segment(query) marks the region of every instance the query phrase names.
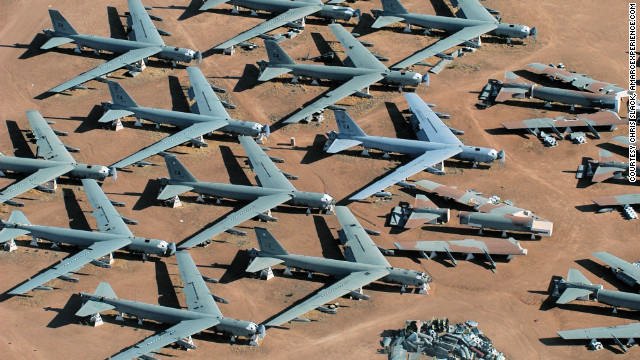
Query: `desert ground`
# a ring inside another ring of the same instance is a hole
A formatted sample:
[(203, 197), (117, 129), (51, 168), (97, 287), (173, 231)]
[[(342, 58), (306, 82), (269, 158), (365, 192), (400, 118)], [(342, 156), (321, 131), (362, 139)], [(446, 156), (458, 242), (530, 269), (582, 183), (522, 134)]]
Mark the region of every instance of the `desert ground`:
[[(483, 261), (460, 261), (456, 268), (445, 260), (388, 256), (393, 266), (425, 271), (433, 277), (430, 295), (400, 294), (398, 287), (375, 284), (364, 289), (371, 301), (338, 300), (342, 306), (337, 315), (309, 313), (314, 322), (289, 324), (282, 329), (270, 329), (259, 348), (206, 332), (193, 338), (198, 350), (186, 352), (168, 347), (160, 350), (160, 357), (179, 356), (186, 359), (384, 359), (387, 355), (379, 353), (381, 334), (403, 327), (405, 320), (447, 317), (453, 321), (474, 320), (509, 359), (605, 359), (619, 357), (621, 352), (608, 342), (605, 351), (589, 352), (585, 342), (565, 343), (556, 336), (557, 330), (625, 324), (639, 320), (637, 313), (584, 302), (555, 307), (548, 293), (551, 276), (565, 276), (570, 267), (580, 269), (593, 283), (603, 283), (605, 288), (632, 292), (589, 254), (603, 250), (633, 262), (640, 259), (637, 237), (638, 223), (625, 220), (619, 211), (596, 214), (591, 198), (637, 191), (635, 186), (616, 181), (583, 187), (573, 173), (584, 157), (594, 157), (613, 135), (626, 135), (626, 125), (578, 146), (565, 141), (550, 150), (533, 136), (499, 131), (501, 121), (569, 115), (569, 107), (556, 106), (548, 111), (537, 101), (515, 101), (480, 110), (474, 106), (478, 93), (489, 78), (502, 79), (504, 72), (524, 69), (529, 62), (564, 63), (567, 68), (626, 87), (627, 6), (625, 1), (485, 1), (485, 6), (500, 10), (503, 21), (538, 27), (538, 38), (512, 44), (486, 37), (481, 50), (466, 54), (416, 90), (426, 102), (437, 104), (436, 110), (451, 115), (450, 126), (465, 131), (462, 142), (506, 150), (506, 163), (476, 168), (453, 161), (446, 162), (447, 176), (424, 173), (412, 177), (497, 195), (554, 222), (553, 237), (530, 240), (528, 235), (515, 235), (529, 255), (498, 263), (497, 273), (492, 273)], [(109, 165), (173, 132), (169, 127), (134, 129), (130, 118), (118, 133), (99, 125), (100, 102), (111, 100), (106, 84), (93, 81), (71, 95), (39, 96), (42, 92), (104, 62), (110, 56), (76, 55), (71, 44), (52, 51), (38, 51), (44, 40), (36, 34), (52, 26), (46, 9), (57, 8), (79, 32), (103, 36), (116, 35), (121, 30), (105, 10), (110, 5), (121, 15), (127, 10), (126, 1), (4, 1), (0, 2), (0, 151), (6, 155), (33, 156), (36, 148), (26, 140), (26, 110), (39, 110), (55, 129), (70, 132), (64, 143), (82, 150), (73, 154), (79, 162)], [(109, 282), (120, 298), (176, 307), (186, 307), (175, 259), (155, 257), (143, 262), (139, 257), (118, 251), (112, 270), (86, 265), (79, 273), (80, 282), (51, 281), (56, 290), (35, 292), (21, 298), (5, 295), (9, 290), (77, 250), (68, 247), (54, 252), (45, 241), (37, 249), (20, 239), (18, 252), (0, 252), (0, 357), (4, 359), (66, 359), (107, 358), (168, 326), (151, 322), (116, 322), (114, 312), (104, 316), (105, 325), (95, 328), (73, 315), (81, 305), (78, 292), (92, 292), (100, 281)], [(219, 306), (225, 316), (262, 323), (333, 280), (322, 275), (283, 277), (281, 267), (269, 282), (245, 276), (249, 248), (258, 246), (251, 228), (265, 225), (290, 252), (341, 259), (337, 217), (281, 205), (274, 213), (279, 222), (266, 224), (251, 220), (238, 227), (248, 232), (247, 238), (221, 234), (211, 245), (189, 251), (204, 275), (222, 280), (210, 286), (212, 292), (231, 301)], [(287, 74), (272, 82), (258, 83), (256, 61), (267, 59), (264, 47), (227, 56), (206, 50), (267, 18), (228, 14), (232, 6), (223, 4), (212, 11), (196, 13), (199, 2), (145, 0), (152, 13), (165, 19), (156, 26), (172, 33), (165, 43), (204, 51), (205, 57), (199, 66), (212, 83), (229, 91), (219, 96), (237, 105), (231, 116), (271, 125), (330, 88), (328, 82), (292, 84)], [(393, 248), (393, 241), (453, 239), (476, 237), (478, 231), (459, 226), (455, 217), (447, 226), (429, 226), (401, 232), (386, 226), (389, 211), (400, 202), (411, 202), (416, 192), (391, 187), (392, 199), (348, 203), (347, 197), (408, 159), (397, 155), (385, 160), (377, 151), (368, 159), (355, 150), (332, 156), (323, 154), (324, 134), (337, 128), (329, 110), (323, 122), (276, 127), (266, 144), (270, 155), (287, 159), (279, 168), (300, 178), (293, 183), (298, 189), (328, 193), (350, 208), (363, 226), (381, 231), (373, 240), (382, 247)], [(118, 212), (140, 222), (130, 228), (137, 235), (179, 243), (242, 204), (235, 202), (197, 204), (195, 193), (182, 196), (184, 207), (174, 209), (157, 202), (158, 178), (167, 176), (163, 158), (156, 156), (149, 159), (155, 165), (119, 172), (118, 180), (106, 179), (102, 187), (110, 198), (128, 204)], [(82, 229), (96, 229), (90, 206), (79, 182), (61, 180), (55, 195), (32, 190), (17, 199), (25, 203), (23, 210), (31, 223)], [(215, 135), (202, 150), (183, 145), (172, 150), (199, 180), (255, 185), (240, 145), (231, 136)], [(120, 70), (112, 74), (141, 106), (189, 111), (183, 87), (189, 85), (186, 70), (156, 63), (133, 79)], [(373, 88), (374, 99), (349, 98), (340, 102), (367, 134), (416, 138), (400, 112), (408, 107), (402, 94), (395, 89)], [(401, 24), (373, 32), (368, 29), (373, 20), (368, 10), (382, 7), (378, 1), (360, 1), (350, 6), (363, 9), (363, 21), (343, 24), (375, 44), (371, 51), (389, 57), (392, 64), (436, 40), (415, 29), (413, 35), (403, 33)], [(304, 33), (280, 44), (295, 59), (318, 55), (325, 46), (342, 50), (323, 20), (309, 20)], [(449, 2), (406, 0), (404, 6), (414, 12), (450, 15)], [(13, 208), (2, 204), (0, 217), (7, 219)], [(438, 203), (460, 211), (466, 208), (435, 198)], [(16, 180), (16, 176), (0, 179), (0, 189)], [(288, 145), (294, 136), (297, 147)]]

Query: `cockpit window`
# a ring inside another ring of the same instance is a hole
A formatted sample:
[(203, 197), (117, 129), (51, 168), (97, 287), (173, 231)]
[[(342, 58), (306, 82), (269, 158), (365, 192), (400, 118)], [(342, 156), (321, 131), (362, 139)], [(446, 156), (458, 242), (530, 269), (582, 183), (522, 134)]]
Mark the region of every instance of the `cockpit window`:
[(175, 47), (175, 51), (179, 51), (179, 48), (177, 47)]
[(150, 239), (145, 239), (144, 241), (145, 243), (149, 243), (150, 241)]

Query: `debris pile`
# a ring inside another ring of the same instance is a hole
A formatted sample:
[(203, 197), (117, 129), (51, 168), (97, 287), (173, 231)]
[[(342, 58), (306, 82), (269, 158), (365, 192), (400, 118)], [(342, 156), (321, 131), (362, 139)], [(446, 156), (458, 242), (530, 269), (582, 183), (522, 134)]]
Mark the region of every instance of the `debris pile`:
[(389, 360), (402, 360), (419, 358), (420, 354), (435, 357), (439, 359), (468, 359), (505, 360), (505, 355), (494, 348), (492, 342), (477, 328), (478, 323), (473, 321), (452, 325), (447, 318), (439, 319), (434, 318), (430, 321), (412, 320), (407, 320), (404, 329), (396, 331), (394, 335), (382, 338), (383, 352), (389, 354)]

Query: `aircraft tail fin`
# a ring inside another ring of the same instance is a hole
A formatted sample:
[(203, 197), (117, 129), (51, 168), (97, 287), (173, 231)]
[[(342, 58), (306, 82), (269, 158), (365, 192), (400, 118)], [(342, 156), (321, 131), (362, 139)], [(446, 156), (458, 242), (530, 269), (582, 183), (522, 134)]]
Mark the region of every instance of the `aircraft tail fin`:
[(336, 120), (338, 128), (339, 133), (347, 135), (356, 136), (366, 136), (366, 134), (344, 110), (335, 110), (334, 113)]
[(260, 250), (269, 253), (276, 255), (287, 255), (289, 254), (284, 248), (266, 228), (259, 227), (255, 227), (255, 230)]
[(58, 10), (49, 9), (49, 13), (56, 36), (73, 35), (77, 35), (78, 33), (73, 27), (62, 15)]
[(576, 269), (570, 269), (567, 276), (566, 281), (569, 283), (577, 283), (589, 285), (593, 284), (578, 270)]
[(382, 0), (383, 11), (388, 14), (407, 14), (409, 13), (403, 5), (397, 0)]
[(206, 0), (203, 4), (199, 9), (200, 11), (204, 11), (212, 8), (218, 5), (229, 2), (231, 0)]
[(521, 77), (517, 75), (513, 72), (506, 72), (505, 75), (505, 83), (512, 84), (527, 84), (527, 81), (526, 81)]
[(391, 24), (402, 21), (405, 19), (403, 17), (393, 16), (382, 15), (377, 17), (375, 21), (371, 26), (372, 28), (377, 29), (382, 28)]
[[(112, 305), (97, 301), (93, 300), (87, 300), (83, 305), (76, 313), (75, 315), (81, 317), (87, 316), (109, 310), (116, 308)], [(100, 297), (117, 298), (117, 296), (111, 287), (109, 283), (101, 282), (96, 289), (93, 295), (100, 296)]]
[(197, 180), (188, 170), (177, 158), (175, 155), (167, 154), (164, 156), (167, 167), (168, 172), (171, 179), (182, 182), (196, 182)]
[(610, 152), (606, 150), (601, 149), (599, 152), (599, 162), (610, 162), (615, 161), (615, 159), (614, 155)]
[(9, 219), (9, 222), (13, 223), (26, 224), (31, 224), (22, 211), (16, 211), (18, 210), (14, 211), (13, 211)]
[(117, 105), (125, 106), (130, 107), (138, 107), (137, 103), (131, 97), (118, 82), (107, 80), (113, 103)]
[[(5, 222), (0, 219), (0, 228), (3, 230), (0, 230), (0, 244), (1, 244), (21, 236), (29, 234), (30, 232), (26, 230), (14, 228), (9, 228), (5, 227)], [(7, 223), (31, 224), (21, 211), (13, 211)]]
[(270, 257), (255, 257), (251, 262), (245, 271), (251, 273), (252, 273), (266, 269), (270, 267), (284, 262), (283, 260)]
[(295, 61), (280, 47), (276, 41), (272, 40), (265, 40), (265, 46), (267, 51), (269, 62), (272, 64), (295, 64)]

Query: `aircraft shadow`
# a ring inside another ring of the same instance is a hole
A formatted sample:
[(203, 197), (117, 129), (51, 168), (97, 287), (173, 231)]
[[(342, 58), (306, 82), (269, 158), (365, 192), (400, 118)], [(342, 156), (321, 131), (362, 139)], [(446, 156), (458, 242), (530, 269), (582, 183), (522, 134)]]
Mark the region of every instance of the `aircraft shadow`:
[(607, 142), (603, 143), (602, 143), (595, 145), (600, 148), (608, 151), (612, 153), (620, 156), (628, 160), (628, 147), (624, 147), (619, 145)]
[(248, 265), (250, 257), (246, 250), (239, 250), (236, 254), (231, 262), (227, 265), (215, 263), (210, 267), (219, 268), (223, 268), (227, 270), (225, 272), (218, 281), (222, 284), (228, 284), (245, 277), (245, 270)]
[(111, 6), (107, 6), (107, 15), (109, 23), (110, 33), (110, 37), (116, 39), (121, 39), (128, 40), (127, 32), (124, 27), (122, 23), (121, 18), (116, 8)]
[(521, 130), (523, 131), (518, 131), (507, 129), (503, 127), (498, 128), (486, 129), (485, 128), (485, 132), (493, 136), (512, 135), (516, 135), (526, 140), (530, 140), (533, 141), (532, 138), (536, 138), (534, 136), (529, 133), (524, 129)]
[(404, 116), (396, 104), (392, 102), (385, 102), (385, 106), (394, 127), (396, 135), (396, 138), (409, 139), (417, 139), (417, 138), (410, 124)]
[(57, 313), (54, 317), (46, 326), (49, 328), (59, 328), (67, 325), (74, 324), (78, 324), (78, 318), (74, 315), (82, 305), (82, 300), (79, 294), (72, 294), (71, 296), (62, 308), (45, 307), (44, 310), (47, 311), (52, 311)]
[(24, 131), (20, 129), (16, 121), (12, 120), (6, 120), (7, 130), (14, 149), (14, 156), (19, 157), (31, 158), (35, 158), (35, 155), (31, 149), (25, 136), (26, 130)]
[(608, 266), (599, 263), (591, 259), (579, 259), (574, 262), (598, 277), (596, 280), (590, 279), (593, 283), (598, 283), (602, 280), (615, 285), (620, 289), (621, 286), (623, 289), (619, 291), (624, 291), (629, 292), (634, 291), (634, 287), (631, 287), (615, 277), (615, 275)]
[(569, 90), (577, 90), (570, 85), (570, 84), (559, 81), (554, 81), (548, 78), (547, 77), (525, 69), (521, 69), (519, 70), (511, 71), (518, 76), (533, 83), (543, 86)]
[(180, 308), (180, 303), (173, 285), (170, 280), (170, 275), (168, 271), (167, 267), (164, 261), (156, 261), (155, 264), (156, 279), (156, 283), (158, 288), (158, 304), (162, 306), (170, 307), (175, 308)]
[(452, 11), (450, 7), (442, 0), (429, 0), (431, 4), (434, 9), (436, 17), (437, 16), (450, 17), (455, 18), (456, 16)]
[(232, 91), (235, 93), (240, 93), (251, 89), (255, 87), (262, 82), (257, 81), (260, 73), (260, 69), (256, 65), (252, 64), (246, 64), (242, 74), (236, 85)]
[(250, 180), (247, 176), (243, 169), (238, 160), (230, 148), (231, 147), (220, 145), (219, 148), (221, 156), (228, 173), (229, 177), (229, 181), (231, 184), (251, 186), (253, 185)]
[(141, 193), (134, 193), (126, 192), (122, 194), (132, 196), (139, 196), (135, 204), (133, 205), (132, 210), (137, 211), (143, 210), (151, 206), (158, 204), (157, 196), (160, 190), (160, 182), (155, 179), (150, 179)]
[(378, 30), (374, 29), (370, 26), (375, 22), (375, 20), (372, 15), (368, 13), (362, 13), (359, 21), (354, 27), (351, 32), (352, 34), (355, 33), (361, 36), (365, 36)]
[(50, 116), (45, 116), (46, 119), (61, 120), (66, 120), (79, 121), (80, 123), (74, 131), (76, 133), (84, 133), (92, 130), (101, 129), (106, 127), (110, 127), (110, 124), (102, 124), (98, 122), (104, 111), (101, 105), (94, 105), (90, 111), (87, 116), (54, 117)]
[(27, 49), (17, 59), (28, 59), (32, 57), (36, 56), (40, 54), (40, 47), (45, 44), (48, 39), (48, 37), (42, 33), (38, 33), (33, 38), (30, 43), (26, 44), (17, 43), (11, 44), (0, 44), (0, 47), (22, 49)]
[(598, 210), (601, 208), (598, 205), (594, 204), (587, 204), (585, 205), (579, 205), (575, 206), (576, 209), (582, 212), (592, 212), (598, 214)]
[(176, 76), (170, 75), (168, 78), (169, 88), (170, 94), (172, 101), (172, 111), (178, 111), (187, 113), (191, 112), (188, 100), (181, 85), (179, 80)]
[(67, 188), (62, 188), (65, 207), (69, 220), (69, 228), (90, 231), (92, 230), (90, 225), (87, 220), (76, 196), (74, 190)]
[(319, 215), (314, 215), (313, 219), (316, 230), (322, 250), (322, 257), (328, 258), (344, 260), (344, 257), (341, 250), (339, 246), (339, 240), (334, 238), (330, 229), (324, 217)]
[[(312, 61), (321, 62), (325, 65), (329, 65), (344, 66), (344, 65), (335, 52), (329, 44), (320, 33), (312, 32), (311, 36), (320, 54), (321, 55)], [(309, 53), (307, 53), (307, 57), (299, 60), (309, 60)]]
[[(301, 164), (311, 164), (329, 157), (333, 155), (325, 152), (323, 150), (324, 145), (328, 138), (322, 134), (316, 134), (312, 145), (306, 148), (307, 151), (305, 155), (301, 160)], [(305, 149), (297, 146), (295, 149), (298, 150), (303, 150)]]

